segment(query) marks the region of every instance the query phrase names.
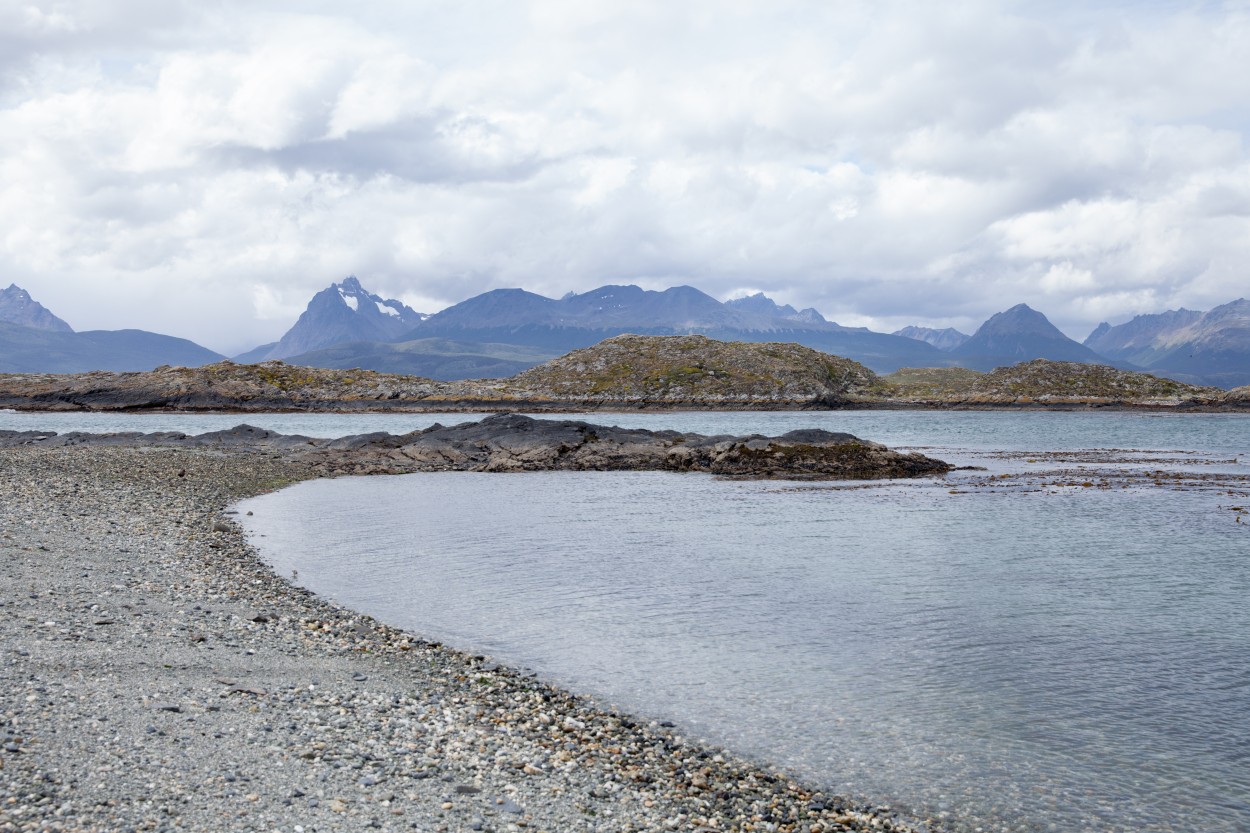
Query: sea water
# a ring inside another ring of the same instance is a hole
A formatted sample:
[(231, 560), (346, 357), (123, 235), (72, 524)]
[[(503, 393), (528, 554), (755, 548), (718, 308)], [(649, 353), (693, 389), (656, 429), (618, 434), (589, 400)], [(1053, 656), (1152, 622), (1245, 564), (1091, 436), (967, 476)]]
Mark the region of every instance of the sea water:
[[(633, 428), (670, 429), (711, 435), (757, 433), (774, 435), (798, 428), (816, 428), (853, 433), (891, 446), (995, 449), (1152, 448), (1250, 453), (1246, 445), (1250, 428), (1250, 414), (1182, 414), (1157, 412), (1087, 411), (844, 411), (782, 412), (591, 412), (535, 416), (554, 419), (569, 418)], [(439, 424), (450, 425), (482, 419), (483, 414), (459, 413), (252, 413), (132, 412), (21, 412), (0, 410), (0, 430), (107, 433), (128, 431), (149, 432), (173, 431), (194, 434), (228, 429), (243, 423), (280, 433), (329, 438), (380, 431), (402, 434)]]
[[(597, 421), (771, 434), (801, 426), (841, 429), (986, 469), (931, 480), (822, 484), (724, 480), (702, 475), (658, 473), (446, 473), (310, 482), (242, 504), (255, 515), (242, 517), (265, 558), (309, 588), (396, 625), (516, 665), (630, 711), (674, 721), (682, 731), (788, 769), (834, 792), (892, 806), (960, 831), (1245, 831), (1250, 824), (1250, 527), (1234, 507), (1250, 507), (1250, 418), (1223, 415), (894, 413), (599, 415)], [(1114, 479), (1114, 472), (1163, 472), (1091, 489), (1079, 481)]]
[[(940, 479), (862, 484), (794, 484), (657, 473), (436, 474), (310, 482), (247, 502), (252, 539), (278, 571), (325, 595), (431, 638), (534, 669), (546, 677), (631, 711), (676, 722), (680, 730), (794, 771), (834, 792), (897, 808), (960, 831), (1245, 831), (1250, 825), (1250, 550), (1250, 496), (1250, 416), (1105, 412), (804, 412), (582, 414), (588, 421), (706, 433), (779, 433), (804, 426), (839, 430), (987, 470), (958, 472)], [(474, 419), (472, 415), (249, 415), (0, 414), (0, 429), (208, 432), (246, 422), (277, 431), (327, 437), (381, 430), (397, 433)], [(1137, 473), (1110, 488), (1084, 487), (1119, 471)]]

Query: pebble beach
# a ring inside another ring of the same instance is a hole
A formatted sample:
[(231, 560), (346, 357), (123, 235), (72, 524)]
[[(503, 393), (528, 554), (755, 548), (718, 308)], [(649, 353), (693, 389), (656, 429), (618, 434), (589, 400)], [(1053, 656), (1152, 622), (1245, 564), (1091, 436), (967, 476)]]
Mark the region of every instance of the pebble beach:
[(428, 641), (332, 604), (273, 574), (247, 543), (229, 512), (237, 500), (315, 476), (308, 464), (281, 454), (124, 447), (19, 447), (0, 452), (0, 831), (223, 831), (470, 830), (611, 831), (906, 831), (931, 829), (925, 821), (905, 823), (892, 812), (824, 794), (777, 771), (686, 739), (664, 723), (620, 714), (514, 669)]

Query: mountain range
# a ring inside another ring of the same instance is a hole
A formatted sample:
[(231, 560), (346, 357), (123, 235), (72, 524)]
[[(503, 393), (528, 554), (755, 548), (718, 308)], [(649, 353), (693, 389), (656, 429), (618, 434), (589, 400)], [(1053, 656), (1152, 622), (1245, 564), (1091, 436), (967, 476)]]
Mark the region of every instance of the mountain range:
[(75, 332), (70, 326), (33, 299), (24, 289), (12, 285), (0, 291), (0, 372), (37, 373), (71, 373), (95, 370), (122, 371), (145, 371), (162, 364), (189, 366), (198, 366), (221, 360), (221, 355), (185, 339), (138, 330), (98, 331)]
[(1105, 322), (1099, 325), (1083, 343), (1106, 357), (1131, 362), (1154, 373), (1189, 382), (1196, 382), (1230, 388), (1250, 384), (1250, 300), (1239, 299), (1204, 312), (1181, 309), (1157, 314), (1137, 316), (1128, 322), (1114, 327)]
[(401, 339), (404, 334), (427, 317), (394, 299), (384, 299), (365, 290), (355, 276), (350, 276), (315, 294), (295, 324), (278, 342), (260, 346), (237, 358), (242, 363), (284, 359), (344, 343), (367, 342), (393, 342)]
[[(508, 377), (548, 360), (621, 334), (662, 335), (700, 334), (723, 341), (792, 342), (857, 361), (881, 374), (907, 367), (964, 367), (982, 371), (1039, 358), (1147, 371), (1193, 383), (1231, 387), (1250, 384), (1250, 301), (1240, 299), (1205, 313), (1185, 310), (1140, 316), (1118, 327), (1103, 323), (1082, 344), (1064, 335), (1040, 313), (1021, 303), (990, 318), (971, 336), (952, 329), (907, 328), (888, 334), (831, 323), (815, 310), (779, 305), (762, 293), (722, 302), (688, 285), (654, 292), (634, 286), (609, 285), (555, 299), (518, 289), (494, 289), (427, 316), (399, 302), (369, 292), (352, 275), (315, 294), (301, 316), (280, 340), (233, 357), (240, 364), (278, 359), (288, 363), (333, 369), (361, 368), (446, 380)], [(0, 372), (78, 372), (91, 369), (144, 370), (163, 363), (198, 367), (222, 357), (189, 341), (141, 331), (76, 332), (17, 286), (0, 292)]]

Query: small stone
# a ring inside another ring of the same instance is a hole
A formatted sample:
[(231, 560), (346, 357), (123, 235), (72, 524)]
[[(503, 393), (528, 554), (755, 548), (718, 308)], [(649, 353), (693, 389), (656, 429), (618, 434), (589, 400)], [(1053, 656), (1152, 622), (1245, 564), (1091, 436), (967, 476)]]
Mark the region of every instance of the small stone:
[(240, 685), (236, 685), (229, 689), (229, 693), (240, 694), (245, 694), (255, 696), (263, 696), (266, 694), (265, 690), (255, 687)]

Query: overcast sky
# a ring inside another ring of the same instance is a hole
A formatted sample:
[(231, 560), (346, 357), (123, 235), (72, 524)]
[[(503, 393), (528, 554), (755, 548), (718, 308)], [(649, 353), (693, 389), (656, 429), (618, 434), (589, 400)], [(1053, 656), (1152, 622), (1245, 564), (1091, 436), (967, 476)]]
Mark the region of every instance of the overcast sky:
[(841, 2), (837, 0), (405, 1), (0, 0), (0, 287), (15, 281), (77, 329), (138, 327), (183, 336), (230, 355), (281, 335), (316, 291), (352, 273), (372, 290), (430, 313), (490, 288), (518, 286), (553, 297), (618, 282), (658, 289), (686, 282), (722, 299), (758, 290), (841, 323), (888, 331), (912, 323), (972, 330), (993, 312), (1026, 301), (1079, 341), (1100, 321), (1178, 307), (1204, 309), (1250, 294), (1250, 7), (1245, 3), (1121, 2)]

